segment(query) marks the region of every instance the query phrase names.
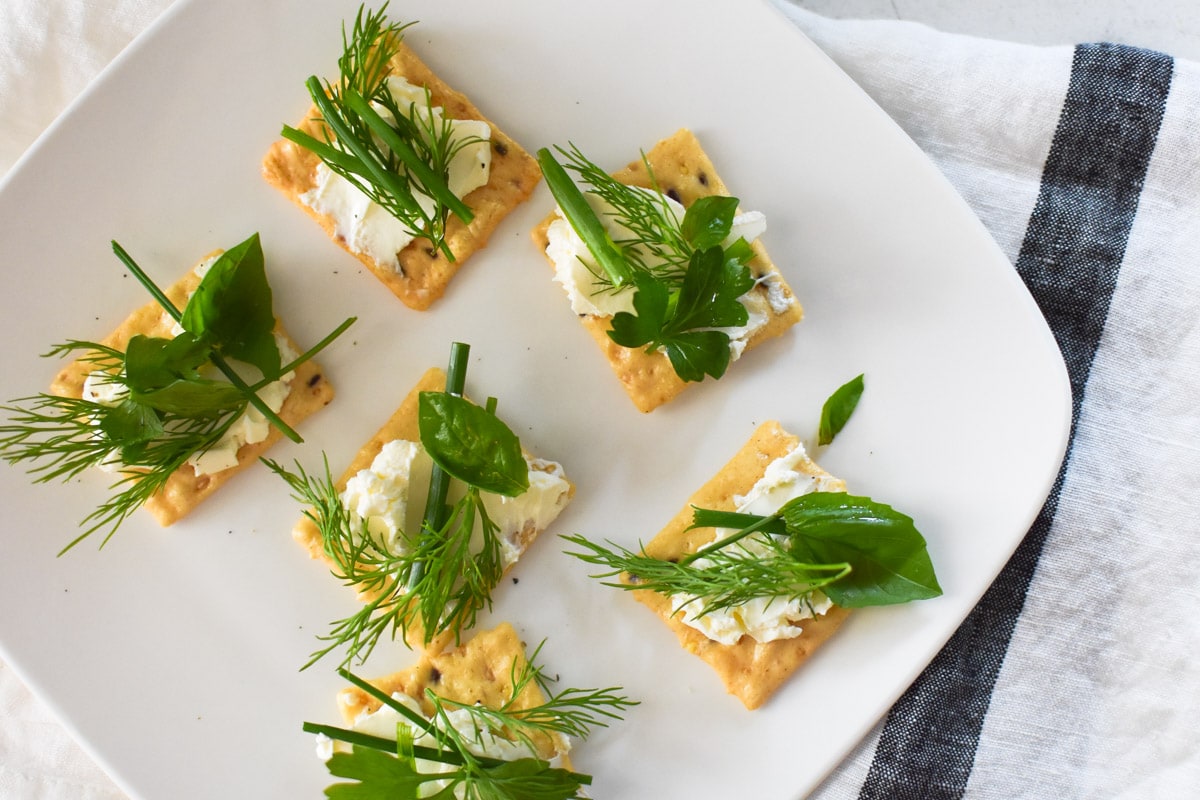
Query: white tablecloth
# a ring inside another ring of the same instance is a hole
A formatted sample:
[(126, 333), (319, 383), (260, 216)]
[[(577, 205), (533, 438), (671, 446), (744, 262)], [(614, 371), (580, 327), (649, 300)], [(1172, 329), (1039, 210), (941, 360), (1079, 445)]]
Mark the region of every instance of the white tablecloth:
[[(831, 22), (785, 5), (788, 14), (890, 113), (947, 175), (997, 239), (1041, 304), (1063, 348), (1076, 393), (1076, 427), (1067, 465), (1044, 513), (996, 586), (920, 681), (817, 793), (824, 798), (1200, 798), (1200, 582), (1194, 577), (1200, 558), (1200, 144), (1200, 83), (1196, 65), (1128, 47), (1028, 47), (940, 34), (917, 25), (892, 22)], [(0, 172), (5, 171), (111, 58), (168, 5), (167, 0), (9, 0), (0, 6)], [(5, 665), (0, 664), (0, 798), (118, 798), (122, 796)]]

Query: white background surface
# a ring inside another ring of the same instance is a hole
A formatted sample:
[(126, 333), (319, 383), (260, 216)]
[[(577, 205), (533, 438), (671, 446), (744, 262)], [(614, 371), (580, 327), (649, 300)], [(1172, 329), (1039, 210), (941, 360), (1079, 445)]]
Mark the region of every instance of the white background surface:
[[(0, 107), (5, 113), (0, 126), (0, 174), (4, 171), (105, 64), (168, 3), (163, 0), (118, 0), (99, 10), (80, 0), (0, 0), (0, 27), (7, 46), (0, 59), (36, 65), (25, 81), (0, 85)], [(834, 17), (859, 17), (921, 21), (944, 30), (1038, 44), (1054, 44), (1105, 40), (1156, 48), (1180, 57), (1200, 60), (1200, 4), (1184, 0), (1139, 3), (1134, 0), (1016, 0), (1002, 4), (948, 0), (799, 0), (802, 7)], [(0, 665), (0, 753), (21, 753), (20, 741), (34, 734), (46, 745), (35, 754), (21, 754), (25, 761), (0, 760), (0, 771), (52, 771), (55, 764), (69, 765), (60, 782), (19, 797), (121, 798), (98, 771), (90, 771), (86, 761), (39, 703), (27, 694), (8, 669)], [(45, 52), (86, 36), (92, 54), (67, 75), (35, 68)]]

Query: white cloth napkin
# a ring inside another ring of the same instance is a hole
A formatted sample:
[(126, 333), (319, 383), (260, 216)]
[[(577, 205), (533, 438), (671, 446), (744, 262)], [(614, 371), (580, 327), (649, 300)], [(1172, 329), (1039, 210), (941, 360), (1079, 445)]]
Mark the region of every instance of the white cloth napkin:
[[(1194, 574), (1200, 561), (1200, 202), (1200, 85), (1196, 65), (1129, 48), (1091, 47), (1036, 48), (948, 35), (903, 22), (831, 22), (778, 0), (781, 8), (870, 94), (936, 162), (981, 218), (1034, 292), (1063, 347), (1076, 391), (1077, 422), (1067, 465), (1041, 519), (981, 607), (917, 684), (815, 795), (819, 797), (933, 800), (940, 798), (1180, 798), (1200, 796), (1200, 583)], [(110, 59), (167, 6), (169, 0), (10, 0), (0, 5), (0, 173), (6, 170)], [(105, 799), (123, 797), (9, 670), (0, 663), (0, 798)]]

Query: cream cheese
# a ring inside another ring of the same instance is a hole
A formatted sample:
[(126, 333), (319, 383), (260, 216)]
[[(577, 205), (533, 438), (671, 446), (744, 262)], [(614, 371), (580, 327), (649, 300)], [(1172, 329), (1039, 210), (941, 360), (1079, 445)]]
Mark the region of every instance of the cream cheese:
[[(820, 591), (814, 591), (805, 597), (790, 600), (780, 597), (757, 598), (745, 604), (699, 616), (705, 603), (703, 598), (681, 595), (671, 596), (672, 608), (683, 622), (713, 640), (728, 645), (735, 644), (745, 635), (761, 643), (798, 636), (802, 631), (801, 622), (827, 612), (833, 603)], [(803, 445), (797, 444), (793, 450), (769, 464), (764, 474), (746, 495), (733, 497), (738, 511), (765, 516), (773, 513), (791, 499), (816, 491), (840, 491), (842, 482), (830, 476), (813, 476), (797, 468), (807, 457)], [(751, 535), (733, 546), (749, 557), (765, 557), (770, 553), (762, 538)], [(728, 529), (718, 529), (709, 547), (735, 532)], [(692, 564), (701, 569), (712, 565), (707, 559), (699, 558)]]
[[(633, 312), (633, 289), (628, 287), (616, 292), (601, 278), (604, 274), (585, 244), (562, 214), (561, 209), (556, 209), (556, 215), (548, 227), (546, 255), (554, 264), (555, 280), (564, 288), (575, 314), (608, 317), (621, 312)], [(766, 286), (767, 292), (750, 291), (739, 299), (749, 312), (746, 325), (720, 329), (729, 336), (731, 357), (735, 360), (741, 355), (752, 335), (768, 323), (771, 310), (781, 314), (796, 301), (783, 294), (780, 282), (771, 274), (760, 280)], [(617, 218), (614, 207), (593, 193), (585, 192), (584, 196), (612, 239), (617, 242), (632, 238), (632, 233)], [(730, 233), (723, 244), (727, 247), (740, 237), (751, 243), (766, 231), (766, 216), (756, 210), (736, 215)], [(667, 212), (676, 220), (682, 220), (685, 211), (682, 205), (669, 197), (658, 195)], [(636, 252), (650, 268), (662, 262), (638, 247)], [(654, 193), (649, 188), (633, 187), (643, 192)]]
[[(395, 271), (401, 270), (397, 254), (416, 238), (412, 230), (388, 211), (375, 203), (355, 185), (332, 171), (322, 162), (316, 167), (314, 187), (300, 195), (300, 200), (316, 212), (333, 220), (336, 235), (344, 241), (351, 251), (367, 256), (380, 265)], [(451, 160), (448, 169), (448, 188), (459, 199), (489, 181), (491, 158), (491, 129), (487, 123), (479, 120), (444, 120), (441, 107), (429, 107), (425, 89), (409, 83), (400, 76), (388, 78), (388, 89), (401, 109), (409, 107), (409, 118), (419, 120), (431, 128), (449, 124), (451, 142), (462, 143)], [(415, 199), (428, 216), (435, 210), (435, 201), (421, 191), (414, 191)], [(375, 110), (386, 119), (392, 119), (390, 113), (375, 103)]]
[[(211, 475), (238, 465), (238, 451), (244, 445), (263, 442), (271, 432), (271, 424), (263, 414), (252, 405), (247, 405), (246, 409), (218, 441), (206, 450), (192, 455), (187, 462), (194, 470), (197, 475)], [(279, 412), (291, 390), (291, 384), (295, 376), (294, 372), (288, 372), (275, 381), (263, 387), (256, 394), (273, 413)], [(283, 365), (299, 356), (283, 336), (276, 334), (275, 338)]]
[[(393, 554), (406, 552), (405, 532), (419, 531), (433, 462), (419, 443), (397, 439), (385, 444), (370, 466), (350, 478), (342, 495), (342, 502), (354, 519), (365, 522), (370, 533)], [(523, 532), (531, 528), (541, 530), (548, 526), (565, 507), (570, 497), (570, 486), (560, 465), (555, 462), (528, 458), (530, 488), (515, 498), (481, 492), (481, 498), (488, 515), (498, 528), (504, 567), (514, 564), (523, 550)], [(455, 483), (448, 499), (452, 503), (461, 497), (461, 488)]]

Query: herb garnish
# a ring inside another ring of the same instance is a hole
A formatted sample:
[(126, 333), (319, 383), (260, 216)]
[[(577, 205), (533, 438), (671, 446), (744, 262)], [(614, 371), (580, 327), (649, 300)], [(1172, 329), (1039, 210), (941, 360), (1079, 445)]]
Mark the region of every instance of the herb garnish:
[[(462, 397), (469, 346), (454, 342), (449, 363), (445, 392), (421, 392), (418, 412), (421, 443), (434, 462), (421, 530), (402, 533), (408, 549), (396, 554), (369, 532), (366, 521), (354, 519), (343, 503), (326, 461), (323, 475), (310, 475), (297, 462), (294, 474), (271, 460), (265, 463), (291, 486), (294, 498), (310, 507), (305, 513), (317, 527), (336, 576), (366, 599), (360, 612), (333, 624), (330, 634), (320, 637), (330, 644), (314, 653), (306, 668), (337, 647), (346, 646), (345, 664), (354, 659), (365, 661), (382, 635), (420, 627), (425, 645), (444, 630), (471, 628), (479, 610), (491, 605), (491, 593), (504, 573), (500, 530), (488, 515), (481, 492), (517, 497), (529, 487), (528, 469), (518, 437), (496, 415), (494, 397), (482, 408)], [(451, 479), (463, 484), (462, 497), (451, 505), (446, 500)]]
[[(73, 340), (55, 346), (46, 356), (73, 355), (110, 376), (119, 396), (110, 404), (44, 393), (14, 400), (2, 407), (11, 419), (0, 427), (0, 455), (11, 464), (31, 462), (36, 482), (67, 481), (89, 468), (117, 461), (120, 477), (111, 487), (113, 494), (82, 520), (85, 530), (61, 550), (60, 555), (101, 528), (108, 528), (100, 546), (108, 541), (123, 521), (160, 489), (189, 458), (214, 446), (250, 404), (293, 442), (301, 437), (255, 394), (318, 354), (355, 321), (351, 317), (301, 356), (283, 365), (274, 335), (275, 319), (259, 236), (254, 234), (216, 259), (181, 312), (117, 242), (111, 243), (116, 255), (183, 331), (173, 338), (134, 335), (123, 352), (98, 342)], [(262, 378), (248, 384), (228, 362), (233, 359), (257, 368)], [(212, 365), (226, 380), (205, 377), (204, 369)]]
[[(739, 200), (719, 195), (700, 198), (686, 208), (681, 219), (660, 192), (647, 159), (642, 155), (653, 191), (622, 184), (590, 161), (572, 144), (570, 149), (556, 148), (566, 163), (561, 165), (548, 148), (539, 149), (538, 158), (546, 183), (571, 227), (577, 232), (601, 269), (594, 277), (611, 291), (634, 290), (634, 313), (623, 311), (613, 315), (609, 337), (620, 346), (665, 352), (678, 376), (685, 381), (701, 381), (707, 376), (720, 379), (731, 361), (729, 335), (722, 328), (744, 327), (750, 315), (739, 299), (756, 285), (747, 264), (755, 254), (743, 237), (726, 246)], [(630, 238), (614, 241), (567, 170), (575, 172), (592, 193), (612, 207), (615, 221), (631, 232)]]
[[(564, 538), (583, 550), (569, 553), (583, 561), (607, 568), (595, 578), (629, 575), (630, 581), (605, 584), (628, 590), (644, 589), (667, 595), (689, 595), (703, 600), (702, 615), (736, 606), (757, 598), (801, 599), (818, 588), (837, 604), (847, 608), (895, 604), (941, 595), (924, 540), (911, 518), (882, 503), (844, 493), (814, 492), (790, 500), (777, 512), (767, 516), (694, 508), (693, 528), (721, 527), (737, 531), (673, 563), (639, 554), (609, 542), (613, 550), (576, 535)], [(737, 546), (750, 535), (770, 549), (766, 558)], [(709, 564), (695, 566), (701, 558)]]
[[(385, 2), (378, 10), (367, 14), (361, 5), (349, 36), (343, 27), (343, 52), (338, 61), (340, 76), (336, 84), (310, 76), (305, 84), (326, 128), (323, 140), (285, 124), (281, 135), (316, 154), (330, 170), (344, 178), (401, 222), (413, 238), (427, 240), (453, 263), (455, 257), (445, 240), (446, 224), (451, 212), (464, 223), (472, 222), (473, 212), (448, 187), (450, 163), (461, 149), (480, 140), (477, 136), (455, 136), (453, 121), (436, 114), (428, 88), (422, 108), (413, 103), (403, 106), (389, 91), (390, 62), (397, 52), (405, 30), (412, 25), (387, 22)], [(376, 109), (381, 107), (390, 120)]]
[[(532, 753), (536, 751), (532, 737), (574, 736), (585, 739), (594, 727), (607, 727), (608, 720), (620, 720), (622, 710), (638, 704), (619, 694), (620, 689), (569, 689), (551, 695), (541, 669), (533, 665), (541, 646), (526, 663), (512, 665), (510, 699), (497, 709), (451, 701), (427, 689), (424, 697), (434, 709), (430, 719), (417, 713), (364, 680), (343, 669), (338, 671), (344, 678), (401, 715), (408, 722), (399, 726), (394, 740), (327, 725), (304, 722), (303, 730), (352, 745), (350, 752), (335, 752), (326, 764), (332, 775), (357, 781), (332, 785), (326, 789), (326, 797), (366, 800), (388, 800), (419, 797), (422, 785), (442, 781), (448, 782), (435, 796), (453, 798), (460, 788), (466, 800), (567, 800), (582, 797), (581, 788), (592, 783), (592, 776), (552, 766), (545, 760), (532, 756), (509, 761), (473, 755), (465, 735), (450, 724), (447, 713), (458, 708), (471, 714), (476, 732), (491, 731), (494, 735), (524, 743)], [(528, 686), (535, 682), (550, 699), (535, 706), (521, 709), (514, 704)], [(418, 759), (454, 767), (446, 772), (420, 773)], [(432, 747), (412, 743), (427, 733), (435, 740)]]

